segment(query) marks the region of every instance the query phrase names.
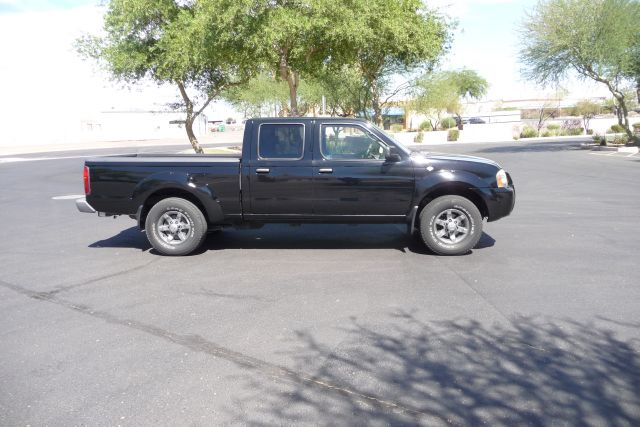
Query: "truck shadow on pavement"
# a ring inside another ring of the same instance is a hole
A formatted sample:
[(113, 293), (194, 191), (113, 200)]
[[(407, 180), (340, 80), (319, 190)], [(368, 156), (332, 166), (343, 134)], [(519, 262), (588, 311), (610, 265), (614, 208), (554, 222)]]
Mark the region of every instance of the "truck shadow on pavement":
[[(409, 252), (421, 254), (432, 254), (421, 241), (417, 233), (411, 236), (407, 233), (405, 226), (393, 224), (360, 224), (355, 226), (339, 224), (306, 224), (294, 227), (284, 224), (267, 224), (263, 228), (243, 230), (227, 229), (209, 236), (203, 245), (200, 252), (212, 250), (237, 249), (393, 249), (403, 252)], [(481, 249), (493, 246), (496, 242), (492, 237), (484, 233), (475, 249)]]
[(89, 245), (90, 248), (130, 248), (137, 249), (144, 251), (151, 249), (151, 246), (146, 237), (145, 233), (140, 230), (136, 227), (131, 227), (120, 232), (116, 235), (102, 240), (97, 241)]
[[(284, 224), (267, 224), (263, 228), (238, 230), (230, 228), (210, 233), (201, 247), (191, 255), (199, 255), (214, 250), (237, 249), (393, 249), (420, 254), (432, 254), (421, 241), (417, 233), (413, 236), (408, 235), (405, 226), (390, 224), (367, 224), (354, 226), (337, 224), (306, 224), (294, 227)], [(89, 248), (131, 248), (145, 251), (151, 249), (150, 253), (157, 254), (151, 247), (144, 233), (133, 226), (109, 238), (92, 243)], [(487, 248), (495, 245), (495, 240), (484, 232), (474, 250)]]
[(531, 142), (521, 141), (523, 142), (517, 142), (513, 144), (508, 144), (496, 146), (474, 151), (474, 153), (515, 153), (538, 152), (548, 152), (571, 151), (582, 150), (580, 143), (575, 141)]
[[(413, 312), (398, 311), (371, 323), (353, 318), (340, 331), (347, 336), (334, 346), (325, 344), (309, 332), (299, 332), (289, 347), (297, 349), (283, 355), (293, 363), (293, 371), (307, 373), (286, 383), (254, 380), (245, 376), (237, 379), (245, 385), (247, 394), (226, 411), (235, 422), (245, 425), (298, 424), (365, 425), (503, 425), (640, 425), (640, 357), (638, 342), (620, 340), (612, 330), (599, 324), (535, 317), (516, 317), (501, 325), (485, 326), (471, 319), (429, 322), (417, 319)], [(640, 325), (632, 325), (636, 333)]]

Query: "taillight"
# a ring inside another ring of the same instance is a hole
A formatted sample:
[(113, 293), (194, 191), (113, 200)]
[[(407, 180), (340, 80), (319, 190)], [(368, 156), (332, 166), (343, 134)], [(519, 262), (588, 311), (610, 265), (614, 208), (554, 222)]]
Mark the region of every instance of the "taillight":
[(90, 195), (91, 193), (90, 176), (90, 172), (88, 166), (84, 166), (83, 178), (84, 182), (84, 190), (86, 195)]

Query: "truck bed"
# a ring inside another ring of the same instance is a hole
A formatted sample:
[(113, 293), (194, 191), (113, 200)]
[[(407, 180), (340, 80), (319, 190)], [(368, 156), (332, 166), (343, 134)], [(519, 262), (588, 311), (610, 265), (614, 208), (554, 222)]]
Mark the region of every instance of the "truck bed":
[(157, 154), (147, 153), (100, 157), (88, 159), (85, 164), (90, 170), (92, 193), (87, 196), (87, 200), (97, 211), (109, 213), (134, 215), (149, 196), (163, 191), (182, 190), (193, 193), (194, 189), (202, 196), (202, 200), (218, 205), (214, 212), (223, 212), (210, 220), (220, 220), (220, 215), (232, 217), (241, 215), (240, 188), (239, 176), (240, 170), (240, 155)]

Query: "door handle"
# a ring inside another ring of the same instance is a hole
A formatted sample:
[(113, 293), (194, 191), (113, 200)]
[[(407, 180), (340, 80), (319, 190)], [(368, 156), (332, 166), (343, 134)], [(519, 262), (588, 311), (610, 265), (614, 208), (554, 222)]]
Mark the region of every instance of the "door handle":
[(331, 168), (321, 168), (317, 171), (320, 173), (333, 173), (333, 169)]
[(261, 174), (266, 174), (270, 172), (270, 169), (268, 168), (257, 168), (256, 171), (256, 173)]

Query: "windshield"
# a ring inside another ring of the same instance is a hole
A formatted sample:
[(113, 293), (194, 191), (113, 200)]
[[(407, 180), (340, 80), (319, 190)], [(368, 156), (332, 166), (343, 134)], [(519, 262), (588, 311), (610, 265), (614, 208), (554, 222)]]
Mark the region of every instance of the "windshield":
[(389, 133), (375, 125), (375, 124), (371, 123), (371, 126), (376, 130), (383, 134), (392, 141), (393, 141), (397, 148), (404, 152), (405, 154), (410, 155), (412, 154), (412, 151), (406, 147), (401, 143), (394, 138)]

